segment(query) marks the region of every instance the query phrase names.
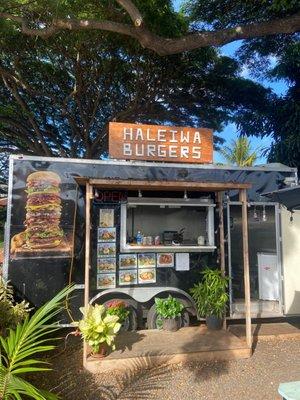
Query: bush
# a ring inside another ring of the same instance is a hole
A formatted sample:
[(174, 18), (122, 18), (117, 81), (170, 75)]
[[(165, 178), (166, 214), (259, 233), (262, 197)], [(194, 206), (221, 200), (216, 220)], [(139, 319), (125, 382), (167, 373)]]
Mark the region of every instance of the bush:
[(226, 310), (227, 305), (229, 298), (227, 291), (228, 286), (229, 278), (223, 276), (221, 271), (213, 269), (206, 268), (201, 274), (203, 275), (203, 281), (195, 285), (190, 291), (195, 302), (199, 316), (201, 317), (216, 316), (222, 318)]
[(124, 301), (118, 300), (114, 300), (106, 304), (107, 312), (108, 315), (114, 315), (118, 316), (119, 319), (118, 322), (123, 323), (129, 315), (130, 313), (130, 311)]
[(23, 321), (26, 317), (30, 311), (29, 304), (23, 300), (23, 301), (18, 303), (14, 301), (13, 292), (13, 287), (0, 276), (0, 333), (5, 334), (9, 328), (15, 329), (17, 325)]
[(167, 299), (155, 298), (156, 311), (159, 317), (166, 319), (175, 319), (175, 318), (180, 316), (184, 307), (182, 303), (178, 300), (170, 295), (169, 295)]

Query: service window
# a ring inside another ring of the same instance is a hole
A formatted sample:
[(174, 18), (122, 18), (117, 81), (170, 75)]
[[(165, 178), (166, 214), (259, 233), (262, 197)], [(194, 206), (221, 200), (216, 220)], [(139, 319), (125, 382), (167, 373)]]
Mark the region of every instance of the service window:
[(192, 252), (203, 251), (212, 251), (215, 249), (214, 242), (214, 205), (210, 199), (199, 199), (195, 200), (142, 198), (134, 199), (129, 198), (127, 204), (122, 204), (121, 211), (121, 251), (126, 252), (144, 250), (153, 251), (188, 251)]

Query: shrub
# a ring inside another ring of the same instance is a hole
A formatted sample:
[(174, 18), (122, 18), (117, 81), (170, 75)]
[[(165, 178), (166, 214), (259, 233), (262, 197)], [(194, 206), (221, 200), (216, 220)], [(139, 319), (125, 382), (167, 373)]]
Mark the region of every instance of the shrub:
[(130, 313), (130, 311), (127, 306), (125, 302), (120, 300), (114, 300), (106, 304), (107, 312), (108, 315), (114, 315), (118, 316), (119, 320), (118, 322), (123, 323), (129, 315)]
[(20, 323), (24, 320), (30, 311), (29, 304), (23, 300), (23, 301), (18, 303), (14, 301), (13, 294), (13, 287), (0, 276), (0, 333), (5, 334), (8, 328), (14, 328)]
[(227, 305), (229, 298), (227, 291), (228, 286), (229, 278), (223, 276), (221, 271), (213, 269), (206, 268), (201, 274), (204, 276), (202, 282), (195, 284), (193, 288), (190, 291), (195, 302), (199, 316), (201, 317), (216, 316), (220, 318), (224, 315)]
[(184, 307), (182, 303), (178, 300), (170, 295), (169, 295), (167, 299), (155, 298), (156, 311), (159, 317), (166, 319), (175, 319), (175, 318), (180, 316)]

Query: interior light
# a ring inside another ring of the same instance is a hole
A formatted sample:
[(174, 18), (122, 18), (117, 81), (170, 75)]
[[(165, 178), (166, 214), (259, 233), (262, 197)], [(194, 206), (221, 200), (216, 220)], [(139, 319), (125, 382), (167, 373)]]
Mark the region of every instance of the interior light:
[(257, 220), (258, 219), (257, 208), (256, 210), (256, 205), (254, 206), (253, 215), (253, 219)]
[(262, 221), (265, 222), (267, 221), (267, 217), (266, 213), (265, 204), (263, 207), (262, 217)]

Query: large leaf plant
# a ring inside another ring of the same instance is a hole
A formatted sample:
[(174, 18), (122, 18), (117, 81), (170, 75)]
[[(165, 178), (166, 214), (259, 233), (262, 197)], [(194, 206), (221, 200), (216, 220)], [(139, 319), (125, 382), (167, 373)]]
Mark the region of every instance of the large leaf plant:
[(27, 316), (23, 323), (18, 324), (15, 329), (10, 329), (7, 337), (0, 336), (0, 400), (22, 400), (24, 396), (38, 400), (54, 400), (59, 398), (51, 393), (37, 388), (28, 382), (22, 375), (28, 373), (33, 373), (50, 370), (46, 362), (36, 358), (37, 354), (49, 351), (55, 349), (54, 340), (55, 332), (59, 329), (58, 322), (53, 322), (54, 320), (62, 310), (65, 297), (73, 290), (72, 286), (68, 286), (58, 293), (55, 297), (40, 308), (31, 316)]
[(94, 353), (98, 353), (103, 343), (110, 347), (114, 350), (115, 346), (114, 341), (117, 334), (121, 327), (118, 316), (109, 314), (105, 306), (96, 303), (93, 307), (91, 304), (88, 308), (82, 308), (80, 309), (83, 315), (83, 319), (79, 322), (78, 327), (84, 340), (90, 345)]

